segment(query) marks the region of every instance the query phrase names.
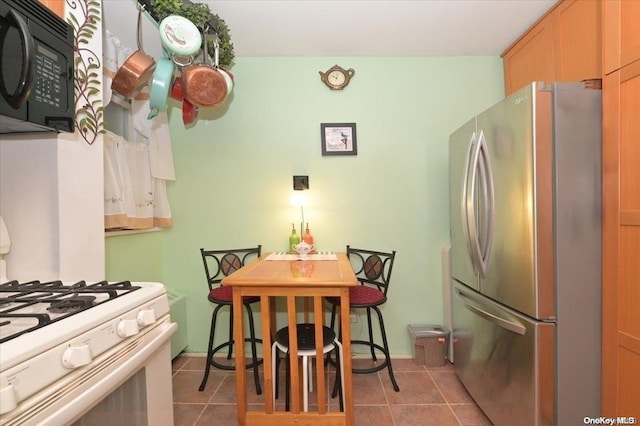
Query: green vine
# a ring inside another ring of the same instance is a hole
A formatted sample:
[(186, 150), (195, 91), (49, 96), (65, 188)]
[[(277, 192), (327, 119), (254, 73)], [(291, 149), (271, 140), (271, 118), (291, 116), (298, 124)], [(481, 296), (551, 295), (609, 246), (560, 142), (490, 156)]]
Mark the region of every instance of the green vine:
[(100, 79), (101, 59), (95, 52), (83, 46), (88, 45), (96, 33), (102, 30), (96, 25), (100, 22), (101, 10), (101, 2), (97, 0), (67, 0), (66, 4), (70, 9), (79, 12), (81, 20), (73, 13), (68, 13), (67, 22), (74, 28), (74, 62), (75, 76), (74, 80), (75, 98), (75, 125), (83, 138), (89, 145), (93, 144), (99, 134), (105, 133), (103, 126), (104, 107), (101, 92), (102, 83)]
[[(208, 4), (198, 3), (186, 3), (181, 0), (151, 0), (152, 15), (160, 22), (169, 15), (178, 15), (188, 19), (192, 22), (202, 31), (212, 24), (219, 39), (219, 61), (221, 66), (228, 67), (232, 65), (234, 58), (234, 48), (229, 35), (229, 29), (224, 20), (217, 15), (211, 12)], [(213, 57), (214, 49), (210, 43), (208, 47), (210, 57)]]

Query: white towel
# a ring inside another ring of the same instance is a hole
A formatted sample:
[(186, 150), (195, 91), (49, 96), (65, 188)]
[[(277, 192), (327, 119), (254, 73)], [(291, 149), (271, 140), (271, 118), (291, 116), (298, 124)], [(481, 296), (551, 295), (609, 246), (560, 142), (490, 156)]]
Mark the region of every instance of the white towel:
[[(153, 121), (147, 119), (150, 107), (150, 103), (147, 96), (132, 99), (132, 104), (133, 124), (135, 131), (148, 140), (150, 138)], [(148, 91), (148, 86), (143, 89)]]
[(151, 173), (154, 178), (173, 181), (176, 179), (174, 165), (170, 132), (169, 129), (168, 118), (166, 112), (161, 112), (152, 120), (151, 136), (149, 141)]

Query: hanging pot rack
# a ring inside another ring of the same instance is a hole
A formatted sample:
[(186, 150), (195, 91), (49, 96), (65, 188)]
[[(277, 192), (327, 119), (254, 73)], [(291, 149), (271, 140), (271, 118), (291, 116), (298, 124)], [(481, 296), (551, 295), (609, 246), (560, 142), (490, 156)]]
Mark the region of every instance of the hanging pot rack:
[[(144, 10), (146, 10), (151, 18), (155, 21), (158, 26), (162, 19), (159, 19), (158, 14), (154, 10), (151, 0), (136, 0), (139, 5), (144, 7)], [(217, 25), (213, 20), (209, 20), (208, 23), (210, 30), (218, 34), (218, 30)], [(188, 0), (182, 0), (183, 3), (192, 5), (194, 3)]]
[[(225, 67), (230, 68), (235, 58), (233, 44), (230, 38), (229, 29), (224, 20), (212, 11), (207, 3), (188, 0), (180, 0), (181, 6), (176, 7), (183, 10), (185, 14), (177, 10), (174, 13), (189, 19), (203, 32), (217, 35), (220, 45), (220, 64)], [(145, 13), (158, 27), (163, 19), (167, 16), (166, 6), (159, 5), (168, 3), (173, 5), (177, 4), (172, 0), (170, 1), (148, 0), (136, 0), (139, 6), (145, 8)], [(206, 15), (202, 15), (202, 10), (197, 10), (202, 6), (209, 12), (208, 20)], [(213, 52), (211, 48), (209, 53), (213, 56)], [(191, 6), (195, 7), (191, 12)], [(190, 15), (192, 11), (194, 15)], [(198, 19), (195, 22), (194, 18)]]

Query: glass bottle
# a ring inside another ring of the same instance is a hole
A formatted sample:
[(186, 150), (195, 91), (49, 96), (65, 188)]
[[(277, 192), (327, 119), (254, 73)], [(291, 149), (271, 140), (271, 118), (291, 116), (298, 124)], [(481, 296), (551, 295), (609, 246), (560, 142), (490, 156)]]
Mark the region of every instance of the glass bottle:
[(312, 245), (314, 244), (314, 240), (312, 235), (310, 232), (309, 227), (307, 222), (305, 233), (303, 237), (303, 241), (310, 245)]
[(289, 238), (289, 252), (295, 252), (295, 248), (294, 246), (300, 243), (300, 238), (296, 231), (295, 226), (292, 222), (292, 230), (291, 234)]

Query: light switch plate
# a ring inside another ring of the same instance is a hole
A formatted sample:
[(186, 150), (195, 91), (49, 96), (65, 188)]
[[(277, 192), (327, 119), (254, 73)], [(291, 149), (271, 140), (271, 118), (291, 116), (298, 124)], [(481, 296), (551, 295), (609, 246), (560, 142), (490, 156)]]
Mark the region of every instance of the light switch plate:
[(293, 189), (296, 190), (308, 190), (309, 188), (309, 177), (307, 176), (293, 176)]

